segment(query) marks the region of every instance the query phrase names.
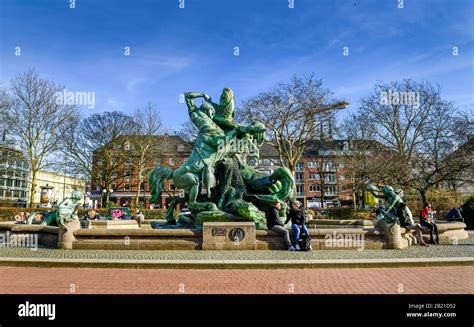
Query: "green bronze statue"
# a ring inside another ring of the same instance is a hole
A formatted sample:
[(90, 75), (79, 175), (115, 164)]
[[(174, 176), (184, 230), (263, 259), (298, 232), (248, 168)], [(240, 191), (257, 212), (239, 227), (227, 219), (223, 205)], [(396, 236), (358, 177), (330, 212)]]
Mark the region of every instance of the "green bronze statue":
[(382, 212), (380, 217), (377, 218), (377, 222), (378, 222), (384, 219), (391, 222), (397, 222), (397, 210), (399, 205), (402, 201), (400, 194), (394, 191), (393, 187), (386, 185), (382, 187), (377, 186), (367, 183), (365, 185), (365, 189), (370, 192), (376, 197), (383, 200), (387, 201), (388, 207)]
[[(276, 201), (285, 202), (291, 195), (294, 184), (293, 176), (287, 168), (279, 167), (271, 176), (266, 176), (247, 165), (247, 157), (259, 158), (258, 146), (264, 139), (265, 126), (257, 121), (246, 126), (234, 123), (234, 99), (232, 89), (224, 88), (219, 103), (214, 103), (209, 95), (204, 93), (188, 92), (184, 94), (190, 118), (199, 131), (194, 143), (194, 148), (189, 158), (176, 170), (159, 165), (150, 173), (151, 203), (160, 202), (164, 181), (171, 179), (176, 187), (184, 190), (184, 198), (174, 196), (166, 215), (168, 225), (176, 225), (177, 221), (174, 217), (175, 206), (179, 203), (187, 202), (192, 215), (181, 218), (180, 223), (186, 225), (191, 223), (199, 227), (204, 221), (230, 221), (245, 220), (255, 222), (258, 227), (264, 227), (266, 223), (263, 212)], [(203, 98), (203, 104), (198, 107), (195, 103), (195, 98)], [(201, 194), (201, 189), (205, 189), (205, 194)]]
[(57, 226), (61, 225), (67, 229), (68, 223), (73, 220), (78, 220), (77, 211), (79, 203), (82, 198), (81, 192), (77, 191), (73, 191), (71, 197), (66, 198), (56, 206), (55, 206), (53, 211), (46, 212), (42, 211), (35, 211), (30, 214), (27, 221), (28, 224), (32, 224), (35, 217), (39, 214), (43, 216), (42, 225), (49, 226)]

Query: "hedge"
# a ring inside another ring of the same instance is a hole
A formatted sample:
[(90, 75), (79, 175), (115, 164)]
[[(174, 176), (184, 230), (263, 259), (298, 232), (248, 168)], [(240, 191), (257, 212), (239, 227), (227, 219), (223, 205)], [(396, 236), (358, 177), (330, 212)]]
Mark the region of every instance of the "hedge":
[[(24, 208), (4, 207), (0, 207), (0, 221), (6, 221), (17, 214), (21, 212), (27, 212), (29, 213), (33, 211), (49, 211), (49, 209), (41, 208)], [(153, 209), (155, 210), (146, 209), (142, 210), (147, 220), (148, 219), (163, 219), (165, 216), (166, 210), (162, 209)], [(108, 209), (94, 209), (102, 216), (107, 216), (109, 211)], [(79, 209), (78, 212), (78, 216), (82, 218), (85, 215), (87, 210)]]
[(355, 210), (352, 208), (319, 208), (317, 209), (309, 209), (308, 212), (312, 215), (314, 219), (341, 219), (345, 220), (354, 219), (374, 219), (375, 217), (374, 213), (370, 211), (366, 210)]

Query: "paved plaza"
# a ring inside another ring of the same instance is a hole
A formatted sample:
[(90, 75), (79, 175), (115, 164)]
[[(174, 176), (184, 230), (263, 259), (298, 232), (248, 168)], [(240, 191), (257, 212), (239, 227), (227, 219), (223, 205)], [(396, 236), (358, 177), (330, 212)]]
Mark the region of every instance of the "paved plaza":
[(229, 270), (169, 269), (130, 269), (64, 268), (9, 267), (0, 267), (0, 289), (3, 294), (119, 294), (279, 294), (474, 294), (474, 266), (463, 266), (460, 267), (398, 268), (280, 269), (252, 269), (248, 270), (236, 269)]
[[(139, 251), (75, 250), (4, 248), (0, 249), (0, 289), (3, 294), (18, 293), (90, 294), (97, 293), (208, 294), (254, 294), (306, 294), (470, 294), (474, 293), (474, 233), (470, 232), (470, 238), (461, 241), (456, 245), (441, 245), (425, 248), (413, 246), (403, 250), (331, 250), (307, 252), (269, 251)], [(120, 268), (119, 263), (135, 261), (157, 263), (157, 269), (138, 269)], [(369, 268), (338, 268), (337, 263), (369, 262), (375, 263)], [(111, 268), (90, 268), (84, 262), (108, 262)], [(208, 262), (206, 269), (193, 269), (187, 264), (191, 262)], [(164, 262), (175, 262), (180, 269), (164, 269), (159, 265)], [(16, 260), (32, 260), (26, 268), (16, 264), (8, 265)], [(231, 264), (248, 263), (252, 269), (236, 269)], [(55, 267), (48, 264), (54, 261), (67, 261), (66, 267)], [(230, 263), (226, 269), (214, 269), (224, 262)], [(323, 268), (305, 263), (329, 263)], [(276, 262), (285, 263), (280, 269), (273, 269)], [(444, 260), (453, 260), (449, 266), (443, 266)], [(393, 262), (400, 263), (400, 267), (388, 265)], [(67, 267), (77, 262), (76, 267)], [(464, 262), (459, 266), (456, 260)], [(409, 265), (402, 263), (410, 261)]]

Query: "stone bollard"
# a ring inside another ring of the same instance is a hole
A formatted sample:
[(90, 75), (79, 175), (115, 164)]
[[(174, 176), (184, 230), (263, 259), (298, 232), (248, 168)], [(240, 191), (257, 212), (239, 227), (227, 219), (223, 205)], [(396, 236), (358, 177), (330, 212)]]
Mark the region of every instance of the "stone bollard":
[(401, 249), (405, 248), (404, 243), (402, 239), (400, 227), (401, 226), (396, 223), (384, 221), (379, 222), (381, 228), (383, 229), (385, 237), (385, 248), (390, 249)]
[(81, 228), (80, 221), (78, 220), (73, 220), (68, 223), (68, 227), (67, 230), (64, 226), (60, 225), (59, 227), (58, 242), (58, 248), (61, 249), (72, 249), (73, 247), (73, 243), (76, 239), (74, 235), (75, 231)]

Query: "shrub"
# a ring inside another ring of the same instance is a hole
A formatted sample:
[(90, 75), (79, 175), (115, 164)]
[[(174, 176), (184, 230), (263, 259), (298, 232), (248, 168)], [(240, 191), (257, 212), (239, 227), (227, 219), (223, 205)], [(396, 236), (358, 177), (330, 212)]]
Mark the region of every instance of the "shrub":
[[(433, 209), (437, 211), (437, 219), (444, 219), (447, 214), (449, 210), (455, 207), (460, 207), (465, 200), (464, 196), (452, 190), (434, 189), (427, 192), (426, 196), (428, 202), (432, 204)], [(423, 209), (423, 204), (419, 194), (414, 192), (410, 192), (404, 196), (404, 200), (413, 213), (414, 217), (419, 217), (419, 212)]]
[(371, 211), (363, 210), (355, 210), (352, 208), (320, 208), (316, 209), (309, 209), (314, 213), (313, 216), (314, 219), (339, 219), (343, 220), (356, 219), (372, 219), (373, 215)]

